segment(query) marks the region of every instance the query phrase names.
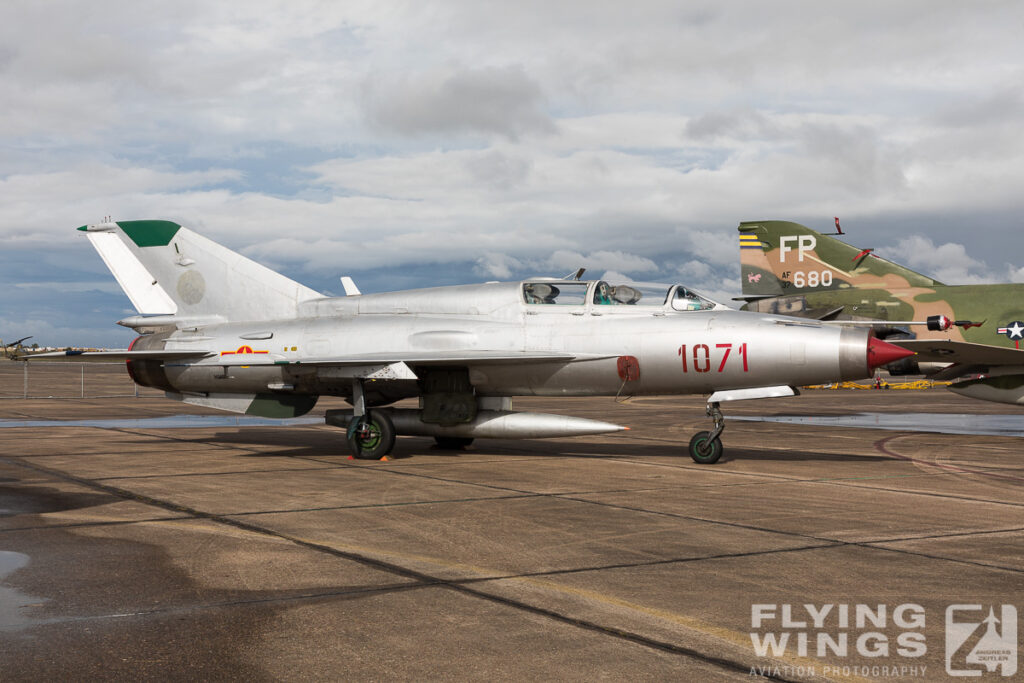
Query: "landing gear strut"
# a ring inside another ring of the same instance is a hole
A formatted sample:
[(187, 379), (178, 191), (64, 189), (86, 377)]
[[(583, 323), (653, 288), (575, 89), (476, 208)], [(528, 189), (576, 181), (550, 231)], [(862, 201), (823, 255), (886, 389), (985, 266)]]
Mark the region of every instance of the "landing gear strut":
[(366, 409), (363, 387), (361, 380), (354, 380), (353, 385), (353, 402), (354, 414), (347, 428), (347, 440), (354, 457), (358, 459), (378, 460), (391, 452), (396, 440), (395, 428), (388, 414), (384, 411)]
[(707, 415), (713, 419), (714, 425), (711, 431), (702, 431), (695, 434), (689, 444), (689, 453), (694, 461), (701, 464), (713, 464), (719, 460), (723, 451), (720, 436), (724, 429), (724, 417), (720, 409), (719, 403), (708, 403), (706, 411)]

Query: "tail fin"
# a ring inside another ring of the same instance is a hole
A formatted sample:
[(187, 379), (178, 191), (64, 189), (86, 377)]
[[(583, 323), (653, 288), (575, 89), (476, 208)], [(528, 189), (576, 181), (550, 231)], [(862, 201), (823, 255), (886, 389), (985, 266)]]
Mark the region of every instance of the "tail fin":
[(870, 249), (862, 250), (794, 222), (784, 221), (750, 221), (739, 224), (742, 291), (744, 298), (752, 299), (765, 297), (798, 294), (852, 287), (859, 288), (903, 288), (911, 286), (935, 286), (943, 283), (874, 255)]
[(171, 221), (147, 220), (111, 222), (77, 228), (85, 233), (140, 314), (170, 314), (185, 317), (215, 316), (230, 321), (241, 321), (296, 317), (299, 302), (322, 297), (319, 293), (298, 283)]

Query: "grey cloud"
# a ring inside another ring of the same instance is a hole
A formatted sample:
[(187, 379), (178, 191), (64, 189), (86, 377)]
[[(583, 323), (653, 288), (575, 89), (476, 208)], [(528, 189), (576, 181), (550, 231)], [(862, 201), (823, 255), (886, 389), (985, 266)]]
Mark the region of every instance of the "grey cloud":
[[(84, 82), (145, 81), (153, 65), (151, 56), (157, 41), (153, 35), (140, 36), (146, 30), (132, 23), (132, 19), (140, 18), (129, 3), (122, 3), (118, 8), (107, 2), (104, 6), (54, 2), (50, 3), (5, 3), (0, 10), (0, 40), (3, 44), (7, 69), (3, 75), (7, 81), (27, 81), (46, 88), (60, 83), (79, 84)], [(163, 17), (150, 16), (159, 26)]]
[(956, 101), (941, 109), (934, 118), (939, 125), (954, 127), (973, 127), (1010, 124), (1017, 127), (1024, 116), (1024, 89), (1015, 84), (1007, 87), (1001, 87), (987, 96), (966, 101)]
[(779, 127), (758, 111), (741, 111), (739, 112), (711, 112), (694, 118), (688, 121), (685, 130), (685, 136), (690, 139), (701, 141), (713, 140), (717, 138), (732, 138), (742, 140), (772, 138), (777, 137), (780, 133)]
[(789, 173), (793, 181), (824, 183), (864, 192), (897, 191), (906, 185), (902, 167), (904, 156), (889, 143), (877, 125), (867, 125), (833, 117), (834, 121), (819, 121), (812, 117), (772, 116), (756, 111), (712, 112), (689, 120), (684, 135), (693, 141), (729, 146), (735, 153), (758, 154), (761, 163), (774, 166), (778, 173)]
[(527, 133), (547, 133), (556, 130), (552, 118), (543, 110), (544, 98), (540, 86), (519, 67), (467, 69), (444, 75), (425, 74), (391, 83), (372, 82), (368, 87), (367, 117), (375, 125), (408, 136), (439, 133), (462, 133), (469, 132), (497, 134), (513, 140)]
[(874, 129), (862, 126), (856, 126), (843, 128), (833, 125), (806, 124), (800, 129), (798, 138), (806, 158), (819, 167), (823, 180), (834, 180), (837, 185), (856, 189), (862, 192), (882, 191), (892, 193), (905, 186), (907, 181), (903, 173), (900, 156), (893, 150), (887, 149), (885, 143)]
[(526, 180), (531, 168), (531, 163), (527, 158), (506, 154), (496, 150), (492, 150), (467, 160), (466, 167), (474, 177), (493, 189), (498, 190), (511, 189), (522, 185)]
[[(679, 225), (676, 230), (678, 239), (688, 242), (690, 252), (706, 262), (718, 266), (726, 266), (735, 263), (738, 259), (738, 251), (735, 243), (728, 232), (721, 230), (708, 230), (694, 229)], [(693, 272), (694, 265), (687, 265), (688, 270), (680, 272), (688, 273)]]

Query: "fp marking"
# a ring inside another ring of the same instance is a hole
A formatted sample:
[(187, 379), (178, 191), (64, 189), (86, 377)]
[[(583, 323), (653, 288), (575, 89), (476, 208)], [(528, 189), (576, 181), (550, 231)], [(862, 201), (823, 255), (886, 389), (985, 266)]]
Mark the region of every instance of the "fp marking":
[(786, 253), (794, 250), (793, 247), (788, 246), (788, 243), (793, 242), (797, 244), (796, 249), (798, 256), (798, 261), (803, 263), (805, 253), (816, 249), (816, 238), (811, 235), (794, 235), (792, 236), (780, 236), (780, 263), (786, 262)]

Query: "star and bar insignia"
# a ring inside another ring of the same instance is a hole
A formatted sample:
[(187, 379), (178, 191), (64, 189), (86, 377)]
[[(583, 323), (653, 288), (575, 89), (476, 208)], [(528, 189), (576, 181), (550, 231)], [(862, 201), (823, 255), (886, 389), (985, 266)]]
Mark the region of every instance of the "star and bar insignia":
[(1024, 336), (1024, 322), (1018, 321), (1014, 321), (1006, 326), (997, 328), (997, 333), (1004, 334), (1011, 340), (1021, 340)]

